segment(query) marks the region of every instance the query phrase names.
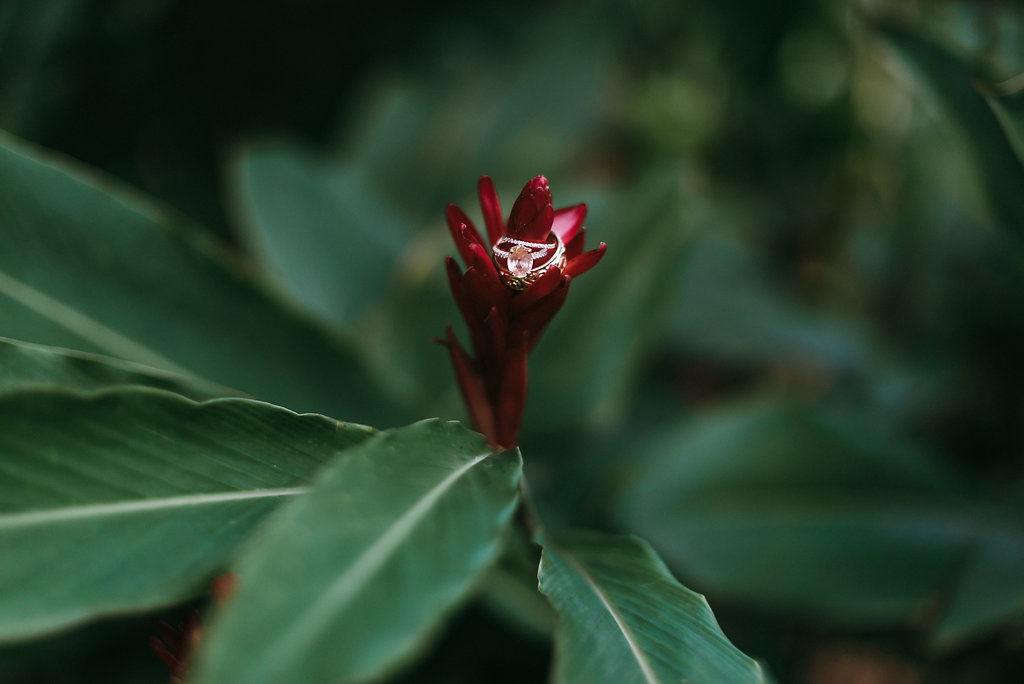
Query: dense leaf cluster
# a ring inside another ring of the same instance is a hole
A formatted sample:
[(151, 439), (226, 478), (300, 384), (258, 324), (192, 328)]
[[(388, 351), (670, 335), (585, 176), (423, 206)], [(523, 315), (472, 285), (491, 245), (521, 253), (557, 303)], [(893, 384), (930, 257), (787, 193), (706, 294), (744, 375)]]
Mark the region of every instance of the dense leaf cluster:
[[(386, 677), (396, 681), (659, 681), (758, 681), (761, 670), (727, 641), (704, 602), (672, 577), (708, 596), (728, 637), (786, 681), (830, 682), (882, 676), (909, 681), (1016, 681), (1024, 616), (1024, 246), (1024, 14), (1007, 2), (743, 2), (441, 3), (372, 7), (335, 3), (252, 2), (242, 22), (235, 2), (13, 1), (0, 5), (0, 127), (0, 248), (0, 680), (6, 682), (165, 681), (167, 672), (144, 648), (154, 614), (172, 623), (225, 569), (238, 573), (237, 592), (220, 608), (200, 603), (208, 629), (193, 664), (197, 681)], [(491, 451), (452, 419), (464, 418), (443, 350), (428, 342), (457, 312), (446, 291), (444, 205), (473, 206), (470, 188), (486, 172), (506, 197), (538, 172), (558, 181), (559, 201), (588, 203), (591, 236), (610, 245), (600, 273), (583, 278), (531, 357), (530, 397), (520, 442), (535, 511), (520, 514), (520, 454)], [(547, 525), (532, 541), (523, 521)]]

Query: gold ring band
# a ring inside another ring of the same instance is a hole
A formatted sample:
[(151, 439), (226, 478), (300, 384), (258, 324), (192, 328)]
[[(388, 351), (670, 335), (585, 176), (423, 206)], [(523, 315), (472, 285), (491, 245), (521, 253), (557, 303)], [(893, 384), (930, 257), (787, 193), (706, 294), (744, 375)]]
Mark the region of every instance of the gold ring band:
[[(565, 247), (557, 233), (551, 232), (548, 240), (543, 243), (527, 242), (503, 236), (492, 247), (493, 258), (504, 283), (513, 290), (523, 291), (552, 265), (557, 265), (561, 270), (565, 265)], [(511, 246), (507, 250), (502, 245)], [(550, 257), (540, 260), (550, 253)]]

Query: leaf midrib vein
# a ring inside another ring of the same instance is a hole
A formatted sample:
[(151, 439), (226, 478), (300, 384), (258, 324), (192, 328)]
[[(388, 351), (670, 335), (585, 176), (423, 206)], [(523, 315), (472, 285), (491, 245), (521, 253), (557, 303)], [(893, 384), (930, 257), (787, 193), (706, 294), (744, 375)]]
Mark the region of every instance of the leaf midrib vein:
[(282, 631), (277, 640), (276, 652), (290, 652), (304, 644), (312, 643), (312, 636), (316, 634), (340, 612), (372, 579), (375, 574), (395, 552), (437, 502), (461, 477), (475, 466), (494, 454), (490, 452), (477, 456), (452, 472), (430, 490), (385, 530), (372, 545), (366, 548), (348, 569), (334, 580), (313, 607), (301, 621)]
[(586, 570), (584, 566), (566, 549), (562, 549), (564, 556), (602, 603), (615, 622), (619, 630), (635, 658), (646, 681), (650, 684), (661, 684), (647, 660), (635, 637), (622, 616), (594, 579)]
[(0, 514), (0, 531), (50, 523), (70, 522), (92, 518), (109, 517), (169, 509), (260, 499), (276, 498), (299, 495), (308, 491), (308, 487), (285, 488), (209, 493), (145, 499), (97, 504), (90, 504), (26, 511), (9, 514)]
[(42, 317), (53, 322), (112, 355), (181, 374), (190, 375), (188, 371), (157, 352), (103, 324), (89, 316), (42, 292), (0, 270), (0, 292)]

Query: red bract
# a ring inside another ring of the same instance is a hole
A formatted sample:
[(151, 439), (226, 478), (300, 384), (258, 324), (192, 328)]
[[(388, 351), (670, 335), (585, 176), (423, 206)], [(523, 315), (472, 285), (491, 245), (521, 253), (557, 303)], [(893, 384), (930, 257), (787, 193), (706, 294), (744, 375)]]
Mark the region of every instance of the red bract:
[[(183, 684), (187, 678), (192, 657), (199, 644), (203, 630), (198, 610), (191, 608), (186, 611), (177, 629), (162, 620), (153, 623), (158, 635), (149, 637), (150, 650), (165, 663), (170, 671), (170, 684)], [(214, 577), (212, 584), (213, 597), (217, 603), (223, 605), (233, 592), (238, 578), (232, 573), (224, 573)]]
[(170, 680), (172, 684), (182, 684), (187, 674), (191, 657), (201, 637), (202, 629), (199, 612), (195, 609), (189, 609), (185, 614), (177, 630), (164, 621), (157, 621), (154, 625), (159, 637), (153, 636), (149, 638), (150, 649), (166, 664), (170, 671)]
[(467, 270), (463, 272), (453, 258), (447, 258), (447, 273), (452, 292), (470, 333), (473, 355), (466, 353), (449, 325), (444, 343), (448, 347), (460, 389), (477, 429), (496, 447), (510, 448), (516, 445), (525, 404), (527, 385), (527, 356), (565, 300), (572, 278), (592, 268), (604, 255), (606, 244), (584, 253), (586, 204), (553, 210), (547, 178), (538, 176), (527, 183), (514, 205), (506, 225), (491, 178), (483, 176), (477, 185), (488, 241), (484, 240), (467, 216), (454, 204), (447, 207), (447, 221), (454, 241)]

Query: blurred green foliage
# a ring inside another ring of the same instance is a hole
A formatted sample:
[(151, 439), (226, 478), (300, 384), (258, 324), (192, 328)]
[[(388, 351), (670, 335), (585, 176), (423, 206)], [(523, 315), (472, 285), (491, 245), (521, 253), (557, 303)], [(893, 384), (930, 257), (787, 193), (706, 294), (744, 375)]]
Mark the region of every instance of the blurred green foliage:
[[(540, 172), (550, 178), (557, 207), (587, 201), (589, 238), (609, 243), (608, 258), (579, 281), (531, 360), (531, 392), (522, 443), (528, 475), (548, 520), (631, 531), (648, 538), (691, 586), (727, 608), (722, 625), (744, 651), (765, 656), (781, 680), (830, 681), (809, 665), (821, 644), (865, 643), (943, 681), (1009, 681), (1021, 664), (1024, 617), (1024, 244), (1024, 12), (1009, 2), (686, 1), (349, 4), (324, 2), (54, 1), (9, 0), (0, 6), (0, 127), (119, 176), (209, 228), (309, 315), (355, 340), (374, 378), (399, 400), (358, 419), (388, 425), (432, 415), (464, 417), (442, 351), (428, 342), (458, 316), (445, 291), (442, 256), (453, 252), (443, 225), (443, 207), (453, 201), (478, 218), (473, 189), (480, 174), (494, 177), (507, 211), (521, 183)], [(422, 681), (492, 677), (505, 665), (497, 653), (470, 666), (458, 654), (481, 635), (463, 621), (420, 672)], [(5, 654), (7, 672), (25, 672), (43, 655)], [(526, 640), (524, 661), (546, 666), (545, 646)], [(475, 608), (461, 620), (497, 627)]]

